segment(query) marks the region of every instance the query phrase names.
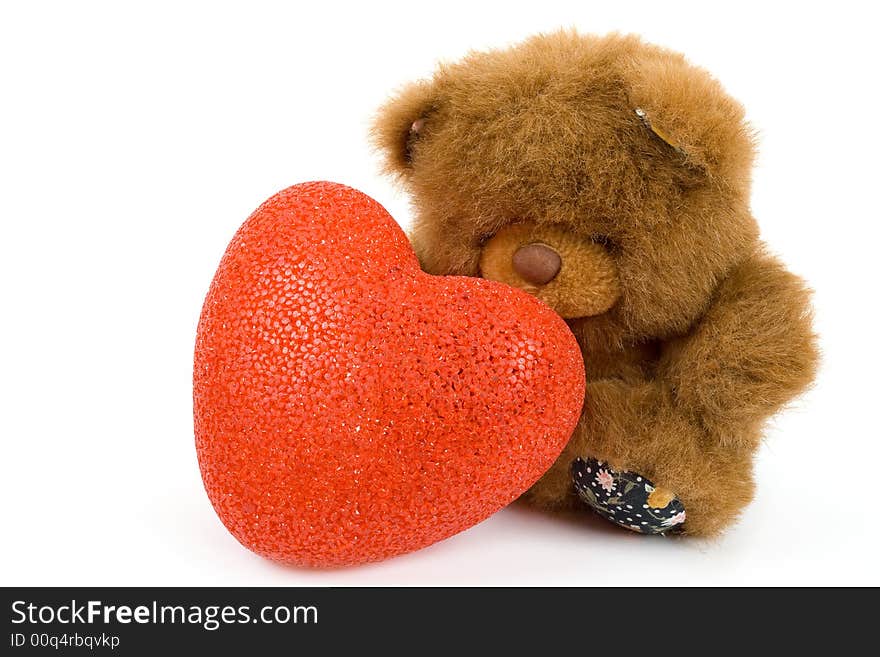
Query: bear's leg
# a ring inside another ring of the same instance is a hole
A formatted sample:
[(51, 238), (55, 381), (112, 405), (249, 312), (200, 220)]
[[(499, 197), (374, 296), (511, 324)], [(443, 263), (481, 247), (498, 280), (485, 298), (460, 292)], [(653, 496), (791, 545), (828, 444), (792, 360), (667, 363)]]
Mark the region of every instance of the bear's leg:
[(671, 491), (658, 487), (649, 479), (637, 473), (613, 468), (608, 464), (589, 457), (583, 458), (577, 457), (571, 464), (572, 483), (580, 499), (602, 517), (623, 527), (641, 533), (656, 534), (679, 530), (686, 519), (686, 511), (680, 499)]
[[(699, 536), (715, 535), (735, 519), (753, 495), (752, 464), (753, 448), (747, 446), (748, 441), (732, 444), (722, 444), (697, 421), (671, 403), (666, 393), (654, 385), (634, 386), (619, 382), (589, 383), (584, 415), (569, 443), (554, 465), (526, 494), (526, 500), (543, 507), (591, 508), (618, 524), (642, 533), (677, 532)], [(630, 510), (637, 514), (619, 515)]]

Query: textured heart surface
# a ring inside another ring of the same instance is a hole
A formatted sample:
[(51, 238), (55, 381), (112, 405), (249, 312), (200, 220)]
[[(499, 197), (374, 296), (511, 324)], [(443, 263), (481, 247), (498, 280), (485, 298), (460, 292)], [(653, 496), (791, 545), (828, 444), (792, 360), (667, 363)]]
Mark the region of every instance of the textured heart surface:
[(223, 524), (244, 545), (264, 557), (305, 566), (339, 566), (377, 560), (425, 547), (478, 523), (518, 497), (548, 469), (564, 447), (578, 421), (584, 397), (584, 369), (579, 347), (563, 320), (540, 301), (514, 288), (473, 277), (434, 277), (422, 272), (405, 235), (383, 207), (359, 191), (335, 183), (315, 182), (290, 187), (269, 199), (243, 224), (228, 247), (206, 297), (198, 328), (194, 368), (194, 411), (197, 454), (206, 491)]

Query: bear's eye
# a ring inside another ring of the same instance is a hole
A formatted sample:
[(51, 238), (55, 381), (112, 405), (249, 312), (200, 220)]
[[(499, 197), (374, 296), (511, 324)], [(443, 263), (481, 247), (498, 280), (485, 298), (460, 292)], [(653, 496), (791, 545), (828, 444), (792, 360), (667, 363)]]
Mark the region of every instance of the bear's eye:
[(477, 236), (477, 246), (481, 248), (490, 240), (494, 237), (495, 233), (494, 231), (492, 232), (486, 232), (481, 234)]
[(617, 243), (606, 235), (602, 234), (593, 234), (589, 238), (591, 242), (602, 246), (611, 253), (617, 252), (620, 249)]

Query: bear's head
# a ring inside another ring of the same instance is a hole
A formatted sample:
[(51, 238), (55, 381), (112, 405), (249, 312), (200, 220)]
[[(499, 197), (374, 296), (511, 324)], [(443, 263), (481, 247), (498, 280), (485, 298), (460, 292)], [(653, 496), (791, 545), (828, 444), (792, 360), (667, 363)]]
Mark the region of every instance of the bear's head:
[(410, 237), (424, 269), (431, 274), (481, 276), (514, 285), (538, 296), (566, 318), (579, 340), (614, 345), (684, 332), (706, 308), (720, 279), (755, 248), (758, 233), (748, 205), (753, 145), (742, 107), (706, 72), (689, 64), (681, 55), (645, 43), (633, 36), (583, 36), (570, 31), (538, 36), (510, 49), (471, 54), (456, 64), (442, 65), (432, 78), (406, 87), (380, 111), (372, 136), (385, 156), (386, 169), (396, 175), (413, 197), (416, 215)]

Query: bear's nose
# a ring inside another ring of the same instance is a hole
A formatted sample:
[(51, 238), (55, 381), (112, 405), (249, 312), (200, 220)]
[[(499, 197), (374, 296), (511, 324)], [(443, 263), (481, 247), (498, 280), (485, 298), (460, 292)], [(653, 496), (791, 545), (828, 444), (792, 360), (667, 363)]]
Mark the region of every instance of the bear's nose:
[(562, 262), (561, 257), (553, 248), (541, 243), (533, 243), (520, 247), (512, 256), (513, 269), (526, 281), (534, 285), (544, 285), (550, 282), (560, 271)]

